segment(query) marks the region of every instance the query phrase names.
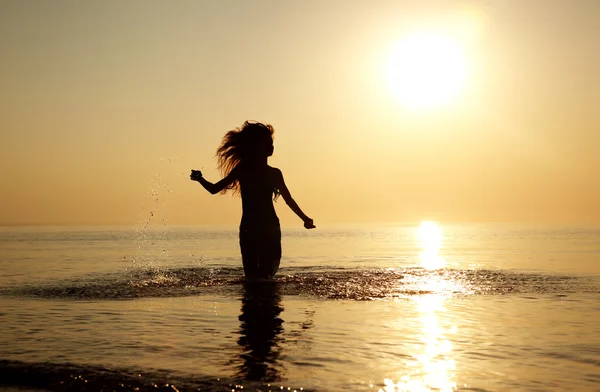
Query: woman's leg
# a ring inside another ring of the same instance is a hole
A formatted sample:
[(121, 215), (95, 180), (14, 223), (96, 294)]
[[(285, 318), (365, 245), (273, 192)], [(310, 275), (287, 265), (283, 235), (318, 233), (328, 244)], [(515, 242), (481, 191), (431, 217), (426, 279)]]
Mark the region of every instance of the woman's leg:
[(258, 273), (262, 279), (271, 279), (276, 273), (280, 265), (280, 261), (282, 253), (281, 242), (281, 233), (279, 225), (276, 225), (266, 228), (260, 241)]
[(244, 228), (240, 227), (239, 240), (243, 266), (246, 278), (253, 279), (258, 278), (259, 254), (257, 245), (258, 243), (258, 239), (256, 235), (256, 231), (248, 228)]
[(250, 279), (271, 279), (275, 274), (279, 268), (281, 256), (281, 233), (279, 225), (256, 228), (240, 228), (240, 247), (242, 255), (242, 260), (246, 277)]

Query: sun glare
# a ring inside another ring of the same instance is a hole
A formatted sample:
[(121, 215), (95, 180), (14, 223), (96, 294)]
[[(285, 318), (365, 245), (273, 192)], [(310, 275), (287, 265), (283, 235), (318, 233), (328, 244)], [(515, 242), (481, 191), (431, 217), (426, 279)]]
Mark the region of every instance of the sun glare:
[(422, 221), (417, 231), (417, 237), (420, 241), (423, 250), (421, 254), (421, 263), (424, 268), (431, 270), (445, 267), (446, 262), (443, 257), (439, 256), (439, 249), (441, 248), (443, 236), (440, 228), (437, 223), (430, 221)]
[(462, 92), (466, 84), (468, 71), (465, 54), (460, 44), (449, 36), (441, 33), (429, 32), (415, 32), (404, 37), (392, 51), (387, 64), (387, 73), (385, 77), (385, 82), (393, 95), (400, 99), (403, 105), (412, 109), (427, 109), (441, 106), (451, 102)]

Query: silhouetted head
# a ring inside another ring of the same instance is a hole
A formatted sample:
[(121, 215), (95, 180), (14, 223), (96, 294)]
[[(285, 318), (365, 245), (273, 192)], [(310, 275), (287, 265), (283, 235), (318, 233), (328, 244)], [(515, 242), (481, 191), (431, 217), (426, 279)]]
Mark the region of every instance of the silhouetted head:
[[(274, 128), (269, 124), (246, 121), (242, 126), (233, 130), (227, 132), (223, 138), (216, 154), (218, 162), (218, 167), (224, 176), (228, 175), (234, 167), (241, 163), (246, 164), (260, 163), (273, 154), (274, 149), (273, 144), (273, 138)], [(229, 188), (237, 190), (239, 182), (235, 181)]]
[(251, 159), (263, 159), (266, 157), (272, 156), (274, 150), (273, 141), (273, 136), (274, 130), (272, 126), (268, 124), (264, 124), (256, 122), (249, 123), (251, 122), (246, 121), (240, 130), (240, 134), (242, 135), (242, 139), (245, 143), (242, 144), (244, 156), (241, 157), (242, 160)]

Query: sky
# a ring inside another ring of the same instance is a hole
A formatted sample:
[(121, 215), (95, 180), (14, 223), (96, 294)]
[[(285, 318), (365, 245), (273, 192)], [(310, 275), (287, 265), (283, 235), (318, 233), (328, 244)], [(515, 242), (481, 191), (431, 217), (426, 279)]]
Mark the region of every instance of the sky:
[[(569, 223), (600, 223), (600, 72), (600, 3), (594, 0), (462, 1), (355, 1), (351, 0), (303, 1), (18, 1), (0, 1), (0, 161), (3, 175), (0, 191), (0, 225), (137, 224), (156, 214), (170, 224), (238, 225), (241, 212), (239, 196), (211, 196), (189, 178), (190, 169), (201, 169), (208, 180), (219, 180), (214, 154), (224, 134), (249, 119), (269, 123), (275, 127), (275, 152), (269, 163), (281, 169), (294, 198), (318, 226), (341, 222), (498, 221)], [(414, 109), (391, 94), (390, 53), (415, 30), (449, 35), (460, 44), (466, 71), (464, 85), (454, 98), (438, 106)], [(280, 200), (275, 206), (284, 226), (299, 226), (303, 223)]]

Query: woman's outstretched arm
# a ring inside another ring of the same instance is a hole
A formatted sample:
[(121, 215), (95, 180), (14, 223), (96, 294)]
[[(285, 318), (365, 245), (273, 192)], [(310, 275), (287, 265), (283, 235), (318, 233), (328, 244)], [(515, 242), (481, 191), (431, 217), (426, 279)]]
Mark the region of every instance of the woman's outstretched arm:
[(220, 192), (233, 182), (236, 178), (237, 174), (237, 170), (234, 168), (226, 177), (214, 184), (207, 180), (203, 177), (201, 171), (196, 170), (192, 170), (190, 177), (191, 180), (199, 182), (208, 192), (212, 194), (216, 194)]
[(287, 187), (283, 178), (282, 172), (278, 169), (276, 169), (277, 181), (277, 186), (281, 195), (286, 203), (296, 215), (302, 219), (304, 223), (304, 227), (307, 229), (311, 229), (316, 227), (312, 219), (307, 216), (300, 208), (296, 202), (292, 197), (290, 192)]

